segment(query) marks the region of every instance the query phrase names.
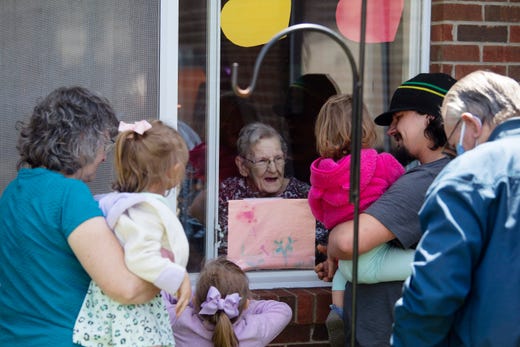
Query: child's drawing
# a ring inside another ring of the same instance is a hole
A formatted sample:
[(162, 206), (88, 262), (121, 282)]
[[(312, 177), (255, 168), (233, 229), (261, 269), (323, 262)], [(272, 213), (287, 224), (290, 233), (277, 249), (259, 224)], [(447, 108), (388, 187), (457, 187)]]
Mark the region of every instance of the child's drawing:
[(261, 269), (299, 268), (314, 268), (315, 230), (315, 220), (311, 213), (306, 199), (290, 199), (272, 198), (270, 199), (257, 199), (235, 200), (229, 201), (228, 240), (228, 258), (246, 270)]

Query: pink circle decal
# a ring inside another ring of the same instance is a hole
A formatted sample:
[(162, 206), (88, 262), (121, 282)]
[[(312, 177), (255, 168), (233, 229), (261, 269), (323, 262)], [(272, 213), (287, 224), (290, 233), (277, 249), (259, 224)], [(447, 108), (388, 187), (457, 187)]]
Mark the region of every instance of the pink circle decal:
[[(367, 0), (366, 43), (373, 43), (390, 42), (394, 41), (395, 37), (402, 15), (404, 4), (404, 0)], [(336, 12), (336, 20), (338, 28), (342, 35), (352, 41), (359, 42), (360, 38), (361, 12), (361, 0), (339, 0)]]

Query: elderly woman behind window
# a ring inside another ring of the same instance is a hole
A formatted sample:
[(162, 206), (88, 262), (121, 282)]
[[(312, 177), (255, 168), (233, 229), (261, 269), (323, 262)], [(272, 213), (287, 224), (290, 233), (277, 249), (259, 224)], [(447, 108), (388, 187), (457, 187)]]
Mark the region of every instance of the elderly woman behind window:
[[(306, 199), (310, 188), (309, 185), (293, 177), (285, 177), (285, 163), (287, 155), (287, 145), (278, 131), (266, 124), (257, 122), (246, 125), (241, 129), (237, 143), (237, 154), (235, 161), (241, 176), (227, 178), (220, 184), (219, 197), (219, 222), (221, 230), (218, 236), (219, 245), (218, 254), (227, 254), (228, 212), (228, 201), (250, 198), (277, 197), (289, 199)], [(318, 244), (326, 244), (327, 232), (323, 226), (318, 224), (316, 232), (316, 239)]]

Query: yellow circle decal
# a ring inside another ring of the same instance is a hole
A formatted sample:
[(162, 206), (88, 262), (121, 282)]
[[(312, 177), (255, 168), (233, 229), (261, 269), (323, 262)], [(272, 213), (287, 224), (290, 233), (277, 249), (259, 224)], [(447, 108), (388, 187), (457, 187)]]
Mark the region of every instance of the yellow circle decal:
[(288, 27), (291, 10), (291, 0), (229, 0), (223, 7), (221, 13), (221, 27), (224, 34), (228, 39), (236, 45), (243, 47), (251, 47), (261, 45), (266, 43), (276, 34), (280, 31)]

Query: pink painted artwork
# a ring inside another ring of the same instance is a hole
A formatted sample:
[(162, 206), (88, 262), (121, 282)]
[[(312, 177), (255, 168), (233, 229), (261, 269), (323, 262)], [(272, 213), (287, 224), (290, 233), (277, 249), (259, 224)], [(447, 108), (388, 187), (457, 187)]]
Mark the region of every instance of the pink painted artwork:
[(261, 199), (229, 200), (228, 233), (228, 258), (238, 264), (243, 270), (280, 269), (310, 269), (314, 267), (315, 255), (315, 226), (316, 222), (310, 210), (307, 199), (296, 199), (267, 198)]

